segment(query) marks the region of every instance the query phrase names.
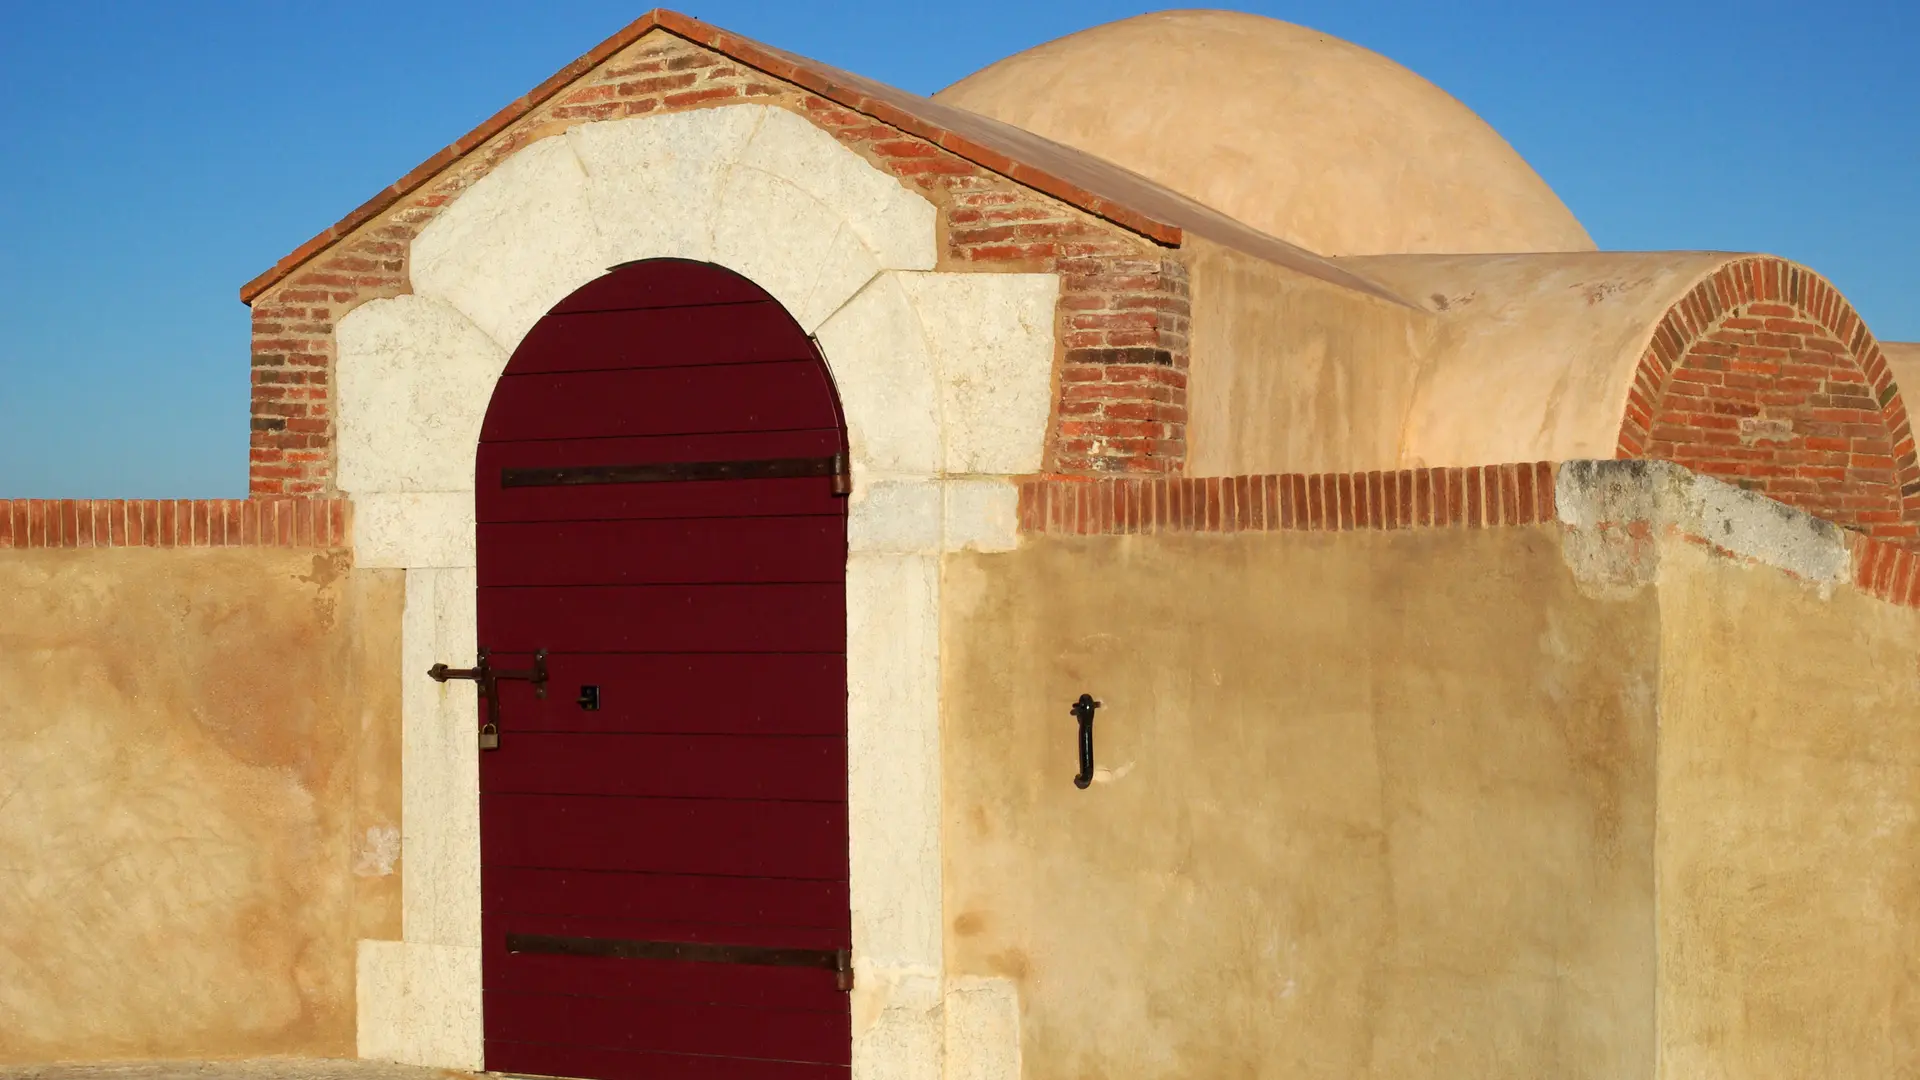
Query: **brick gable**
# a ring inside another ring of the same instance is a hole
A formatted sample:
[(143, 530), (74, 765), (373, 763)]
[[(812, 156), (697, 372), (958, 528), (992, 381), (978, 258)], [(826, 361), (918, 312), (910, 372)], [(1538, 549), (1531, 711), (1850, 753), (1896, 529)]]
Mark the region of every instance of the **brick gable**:
[(334, 489), (332, 386), (337, 322), (362, 302), (409, 293), (408, 246), (443, 207), (516, 151), (575, 125), (751, 102), (794, 111), (937, 206), (941, 270), (1061, 273), (1063, 284), (1056, 329), (1060, 393), (1045, 468), (1054, 472), (1177, 474), (1184, 466), (1188, 303), (1184, 272), (1154, 240), (1005, 177), (927, 140), (659, 28), (610, 54), (487, 138), (440, 162), (436, 173), (400, 196), (383, 192), (386, 205), (339, 236), (305, 254), (254, 296), (250, 492), (256, 495), (329, 495)]
[(1920, 537), (1920, 469), (1908, 417), (1876, 341), (1837, 289), (1816, 274), (1778, 259), (1760, 257), (1729, 263), (1695, 288), (1666, 314), (1637, 370), (1620, 433), (1616, 456), (1662, 458), (1779, 500), (1867, 535), (1910, 544)]

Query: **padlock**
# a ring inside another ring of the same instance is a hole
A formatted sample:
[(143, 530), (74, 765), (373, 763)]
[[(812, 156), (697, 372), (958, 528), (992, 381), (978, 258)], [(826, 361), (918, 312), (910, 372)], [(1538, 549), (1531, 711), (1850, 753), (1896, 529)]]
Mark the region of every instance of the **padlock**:
[(481, 750), (498, 750), (500, 743), (500, 739), (497, 726), (493, 723), (489, 722), (480, 729), (479, 736), (479, 746)]

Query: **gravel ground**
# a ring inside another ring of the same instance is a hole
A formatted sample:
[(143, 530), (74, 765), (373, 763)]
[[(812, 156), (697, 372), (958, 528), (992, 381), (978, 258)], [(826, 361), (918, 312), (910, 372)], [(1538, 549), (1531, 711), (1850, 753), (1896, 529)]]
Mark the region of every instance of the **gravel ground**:
[(263, 1058), (233, 1061), (175, 1061), (86, 1064), (0, 1065), (0, 1080), (471, 1080), (476, 1074), (453, 1070), (397, 1065), (391, 1063), (335, 1059)]

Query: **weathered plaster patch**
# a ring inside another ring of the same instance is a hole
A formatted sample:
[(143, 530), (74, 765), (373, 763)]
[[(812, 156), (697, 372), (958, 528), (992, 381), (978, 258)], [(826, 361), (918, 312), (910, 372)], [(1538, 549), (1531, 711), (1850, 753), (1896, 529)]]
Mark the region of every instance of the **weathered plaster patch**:
[(1567, 528), (1564, 553), (1583, 588), (1596, 597), (1620, 598), (1654, 581), (1659, 569), (1659, 543), (1669, 538), (1703, 542), (1719, 552), (1781, 569), (1819, 588), (1823, 596), (1847, 578), (1849, 559), (1843, 531), (1838, 526), (1755, 493), (1748, 492), (1665, 461), (1637, 460), (1567, 461), (1559, 469), (1555, 492), (1559, 518)]
[(1665, 517), (1689, 536), (1701, 538), (1718, 548), (1787, 571), (1804, 580), (1827, 586), (1846, 581), (1849, 561), (1842, 527), (1758, 494), (1673, 466), (1667, 466), (1663, 505)]
[(353, 871), (357, 876), (368, 877), (388, 876), (393, 874), (402, 850), (400, 830), (393, 826), (370, 826), (356, 847)]

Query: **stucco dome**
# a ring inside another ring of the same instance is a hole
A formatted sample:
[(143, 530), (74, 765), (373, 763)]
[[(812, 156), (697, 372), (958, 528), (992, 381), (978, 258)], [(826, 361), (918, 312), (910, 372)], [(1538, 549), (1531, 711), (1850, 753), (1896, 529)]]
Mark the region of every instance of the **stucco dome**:
[(1324, 255), (1593, 251), (1594, 243), (1559, 198), (1507, 142), (1463, 104), (1401, 65), (1353, 44), (1282, 21), (1233, 11), (1185, 10), (1143, 15), (1082, 31), (1001, 60), (936, 95), (937, 100), (977, 112), (1115, 162), (1264, 231)]

